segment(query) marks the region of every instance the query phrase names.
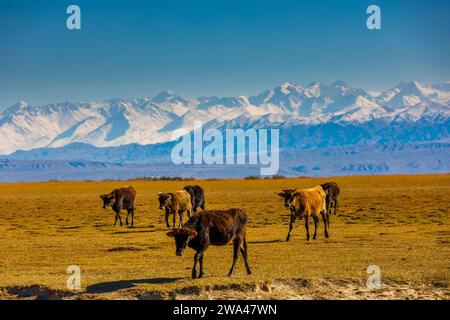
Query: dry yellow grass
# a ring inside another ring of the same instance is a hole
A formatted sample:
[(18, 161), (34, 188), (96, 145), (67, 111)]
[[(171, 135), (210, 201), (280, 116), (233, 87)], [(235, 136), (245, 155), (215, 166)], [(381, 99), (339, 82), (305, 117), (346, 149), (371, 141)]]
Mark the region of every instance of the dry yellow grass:
[[(449, 213), (450, 175), (344, 177), (328, 179), (238, 180), (195, 181), (205, 188), (207, 209), (238, 207), (246, 210), (249, 216), (248, 236), (250, 261), (254, 274), (248, 277), (240, 257), (234, 278), (226, 278), (232, 259), (232, 246), (212, 247), (205, 254), (205, 279), (190, 280), (194, 252), (188, 249), (183, 257), (176, 257), (173, 239), (167, 237), (162, 211), (158, 210), (157, 192), (178, 190), (190, 182), (162, 182), (142, 181), (120, 182), (63, 182), (12, 184), (0, 184), (1, 221), (0, 226), (0, 296), (4, 298), (33, 297), (40, 293), (45, 297), (60, 296), (69, 293), (66, 287), (66, 268), (70, 265), (80, 265), (82, 276), (82, 291), (74, 297), (83, 298), (240, 298), (246, 297), (261, 298), (373, 298), (403, 297), (408, 298), (448, 298), (450, 275), (450, 217)], [(338, 216), (332, 216), (329, 241), (324, 239), (322, 221), (319, 228), (319, 240), (306, 242), (303, 221), (298, 221), (290, 243), (284, 241), (288, 230), (289, 216), (276, 192), (283, 188), (308, 187), (333, 179), (342, 187)], [(137, 191), (136, 228), (113, 226), (114, 216), (111, 210), (102, 210), (99, 195), (126, 184), (133, 185)], [(364, 292), (364, 284), (367, 278), (366, 269), (370, 265), (377, 265), (381, 267), (383, 288), (375, 293)]]

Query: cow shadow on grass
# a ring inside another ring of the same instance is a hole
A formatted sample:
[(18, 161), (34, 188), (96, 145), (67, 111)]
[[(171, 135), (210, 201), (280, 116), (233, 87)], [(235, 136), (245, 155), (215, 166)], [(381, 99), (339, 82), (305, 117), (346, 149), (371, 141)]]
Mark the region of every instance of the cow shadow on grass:
[(159, 228), (148, 230), (135, 230), (139, 228), (133, 227), (135, 228), (127, 228), (127, 231), (114, 231), (110, 233), (113, 234), (127, 234), (144, 233), (151, 233), (163, 231), (165, 231), (168, 229)]
[(139, 284), (162, 284), (171, 283), (179, 280), (183, 278), (151, 278), (149, 279), (122, 280), (116, 281), (99, 283), (91, 285), (86, 288), (86, 292), (95, 294), (108, 293), (114, 292), (119, 290), (132, 288)]
[(275, 239), (273, 240), (269, 240), (253, 241), (246, 241), (250, 244), (266, 244), (273, 243), (286, 242), (279, 239)]

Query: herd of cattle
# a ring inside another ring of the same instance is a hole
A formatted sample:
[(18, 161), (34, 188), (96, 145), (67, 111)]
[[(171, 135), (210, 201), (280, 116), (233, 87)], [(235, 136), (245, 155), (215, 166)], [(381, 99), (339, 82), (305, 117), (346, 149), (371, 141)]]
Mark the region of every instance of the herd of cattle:
[[(228, 245), (233, 240), (233, 261), (228, 276), (232, 276), (240, 251), (244, 259), (247, 274), (252, 274), (248, 259), (246, 232), (248, 217), (242, 209), (214, 210), (205, 211), (205, 197), (203, 188), (197, 185), (192, 186), (186, 186), (183, 190), (169, 193), (159, 193), (158, 196), (160, 209), (165, 211), (165, 220), (167, 227), (171, 228), (169, 217), (173, 214), (173, 227), (166, 235), (175, 238), (176, 250), (176, 255), (182, 256), (184, 249), (188, 246), (196, 251), (192, 273), (192, 279), (203, 277), (203, 256), (209, 245), (218, 246)], [(336, 182), (328, 182), (316, 187), (307, 189), (289, 189), (283, 190), (278, 195), (283, 198), (285, 207), (290, 210), (290, 225), (286, 241), (290, 240), (295, 221), (304, 218), (308, 242), (310, 239), (309, 222), (312, 217), (315, 226), (313, 239), (317, 239), (317, 232), (320, 215), (324, 223), (325, 237), (329, 238), (329, 231), (330, 215), (337, 212), (340, 190)], [(122, 227), (123, 223), (120, 215), (121, 210), (127, 210), (126, 226), (131, 214), (131, 225), (134, 226), (134, 219), (136, 192), (133, 187), (127, 186), (100, 196), (103, 201), (103, 208), (112, 208), (115, 213), (115, 226), (118, 220)], [(183, 216), (186, 211), (189, 220), (183, 225)], [(178, 228), (176, 226), (176, 218), (177, 214), (179, 218)], [(197, 275), (197, 266), (199, 262), (200, 269)], [(197, 213), (199, 207), (203, 211)]]

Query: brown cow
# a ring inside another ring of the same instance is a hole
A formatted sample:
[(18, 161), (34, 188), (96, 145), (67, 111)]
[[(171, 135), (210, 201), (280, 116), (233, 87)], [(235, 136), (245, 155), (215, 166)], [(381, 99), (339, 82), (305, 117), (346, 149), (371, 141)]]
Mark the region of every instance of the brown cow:
[(204, 253), (210, 245), (219, 246), (225, 246), (233, 240), (234, 247), (233, 262), (230, 270), (228, 276), (232, 276), (238, 257), (240, 251), (243, 256), (247, 271), (247, 274), (251, 275), (251, 271), (248, 259), (246, 236), (247, 216), (243, 210), (237, 209), (228, 209), (230, 210), (212, 211), (206, 211), (193, 215), (184, 226), (183, 228), (175, 228), (166, 234), (170, 237), (174, 237), (176, 246), (176, 255), (181, 256), (187, 245), (196, 251), (194, 258), (194, 265), (192, 271), (192, 279), (197, 278), (197, 270), (196, 266), (199, 261), (200, 269), (198, 278), (202, 278), (204, 274), (203, 267), (203, 259)]
[(186, 210), (189, 218), (190, 218), (193, 211), (192, 206), (191, 197), (189, 193), (183, 190), (171, 193), (158, 193), (160, 208), (165, 210), (165, 219), (167, 227), (169, 228), (171, 227), (168, 220), (170, 214), (173, 214), (173, 227), (177, 226), (176, 225), (176, 214), (180, 216), (179, 227), (183, 226), (183, 214)]
[(110, 194), (106, 194), (99, 196), (103, 201), (103, 208), (106, 209), (112, 207), (113, 211), (116, 213), (114, 227), (119, 219), (121, 227), (123, 225), (121, 220), (120, 211), (125, 208), (128, 212), (126, 220), (126, 225), (128, 225), (128, 220), (130, 213), (132, 219), (131, 224), (133, 227), (134, 223), (135, 202), (136, 192), (134, 188), (130, 186), (125, 187), (113, 190)]
[(294, 218), (291, 221), (290, 227), (287, 239), (290, 239), (291, 234), (295, 220), (295, 217), (305, 217), (305, 226), (307, 233), (307, 241), (310, 241), (309, 224), (309, 219), (311, 215), (314, 220), (315, 229), (313, 239), (317, 239), (317, 231), (319, 223), (319, 214), (321, 215), (324, 222), (325, 230), (325, 238), (329, 238), (327, 221), (326, 200), (326, 195), (321, 185), (313, 188), (296, 190), (292, 195), (292, 200), (290, 203), (290, 208)]

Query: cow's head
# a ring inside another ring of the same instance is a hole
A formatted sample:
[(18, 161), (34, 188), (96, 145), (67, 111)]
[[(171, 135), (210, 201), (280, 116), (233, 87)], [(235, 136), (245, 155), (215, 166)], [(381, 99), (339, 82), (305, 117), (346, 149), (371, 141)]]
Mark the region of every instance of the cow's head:
[(188, 244), (190, 240), (196, 236), (197, 232), (194, 230), (187, 228), (182, 227), (184, 228), (174, 228), (170, 231), (167, 234), (167, 236), (176, 238), (175, 239), (176, 249), (176, 253), (177, 257), (182, 255), (184, 250)]
[(100, 196), (100, 197), (103, 201), (103, 208), (105, 209), (109, 208), (109, 207), (114, 205), (115, 201), (115, 194), (113, 193), (109, 194), (105, 194)]
[(287, 189), (285, 190), (281, 190), (283, 191), (277, 194), (284, 199), (284, 205), (286, 208), (290, 208), (290, 203), (292, 200), (292, 194), (293, 194), (295, 190), (293, 189)]
[(172, 196), (170, 194), (166, 193), (161, 193), (161, 191), (158, 195), (159, 203), (159, 207), (160, 209), (164, 209), (165, 207), (169, 206)]
[(194, 194), (194, 190), (192, 186), (190, 185), (188, 185), (184, 187), (183, 190), (187, 191), (191, 196)]

